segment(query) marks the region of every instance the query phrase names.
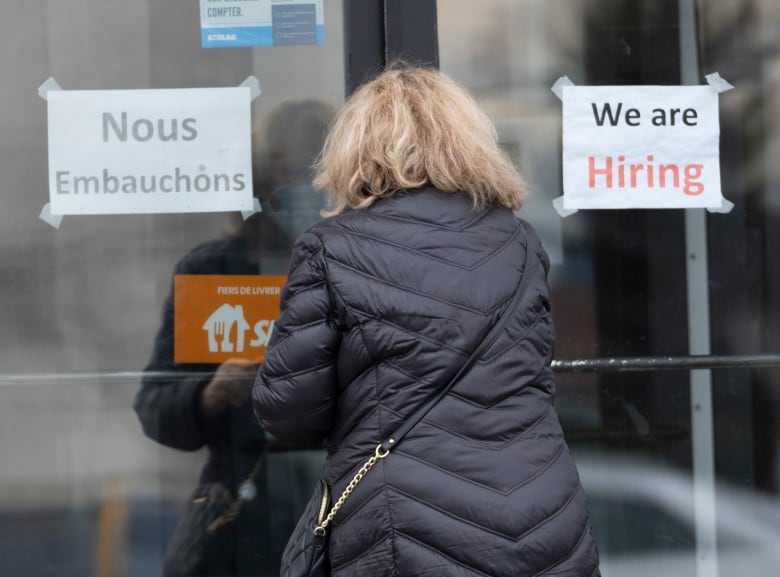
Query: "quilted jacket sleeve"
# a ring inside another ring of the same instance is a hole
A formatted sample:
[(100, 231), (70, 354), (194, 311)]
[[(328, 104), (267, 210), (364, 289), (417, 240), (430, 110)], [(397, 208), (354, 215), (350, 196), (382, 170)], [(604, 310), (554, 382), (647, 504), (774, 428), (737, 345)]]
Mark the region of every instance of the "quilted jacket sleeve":
[(312, 233), (307, 233), (298, 239), (294, 248), (288, 280), (282, 295), (281, 310), (253, 390), (253, 403), (256, 416), (267, 431), (281, 440), (317, 442), (325, 438), (333, 425), (336, 409), (337, 359), (342, 333), (330, 292), (322, 242)]

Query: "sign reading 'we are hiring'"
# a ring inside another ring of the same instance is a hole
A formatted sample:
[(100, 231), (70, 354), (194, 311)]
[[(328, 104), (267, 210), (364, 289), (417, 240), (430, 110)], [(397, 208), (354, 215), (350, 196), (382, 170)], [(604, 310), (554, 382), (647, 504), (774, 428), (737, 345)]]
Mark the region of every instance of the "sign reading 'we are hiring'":
[(719, 128), (718, 91), (711, 86), (570, 86), (562, 86), (563, 116), (563, 206), (565, 210), (588, 209), (670, 208), (721, 207), (722, 201), (719, 156)]

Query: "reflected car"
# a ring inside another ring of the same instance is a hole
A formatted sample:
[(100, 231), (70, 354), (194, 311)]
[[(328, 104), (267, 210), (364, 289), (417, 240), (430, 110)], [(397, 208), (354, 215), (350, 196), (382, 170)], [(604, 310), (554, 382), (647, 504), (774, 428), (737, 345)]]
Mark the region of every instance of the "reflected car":
[[(696, 516), (694, 509), (694, 481), (690, 473), (628, 456), (576, 454), (575, 458), (586, 493), (594, 531), (599, 547), (603, 577), (697, 577)], [(717, 538), (717, 555), (705, 560), (704, 566), (713, 567), (717, 563), (717, 573), (709, 571), (700, 577), (735, 576), (746, 577), (764, 577), (780, 574), (780, 498), (716, 483), (714, 511), (708, 510), (703, 513), (714, 521)]]

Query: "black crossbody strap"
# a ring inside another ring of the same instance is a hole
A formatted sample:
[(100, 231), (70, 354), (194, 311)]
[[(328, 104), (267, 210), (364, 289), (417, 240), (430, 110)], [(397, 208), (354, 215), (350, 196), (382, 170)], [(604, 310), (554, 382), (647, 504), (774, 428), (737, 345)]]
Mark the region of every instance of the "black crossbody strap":
[[(465, 362), (450, 380), (447, 385), (437, 392), (413, 413), (389, 436), (380, 445), (380, 450), (386, 453), (395, 448), (406, 434), (446, 395), (465, 372), (469, 370), (484, 351), (488, 349), (498, 337), (517, 307), (528, 287), (532, 278), (535, 275), (539, 260), (529, 259), (529, 253), (536, 252), (538, 241), (535, 235), (526, 235), (527, 241), (522, 279), (508, 306), (498, 321), (490, 330)], [(535, 263), (533, 270), (528, 270), (529, 261)]]

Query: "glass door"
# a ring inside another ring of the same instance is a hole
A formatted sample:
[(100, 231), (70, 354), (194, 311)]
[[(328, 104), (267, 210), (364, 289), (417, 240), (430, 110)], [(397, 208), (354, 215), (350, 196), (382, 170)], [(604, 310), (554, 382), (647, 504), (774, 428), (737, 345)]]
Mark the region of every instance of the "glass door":
[[(770, 159), (777, 154), (777, 123), (770, 112), (776, 99), (777, 40), (771, 31), (780, 21), (775, 3), (756, 0), (656, 1), (592, 0), (586, 2), (493, 0), (476, 5), (465, 0), (444, 0), (437, 3), (440, 67), (473, 91), (497, 124), (502, 142), (531, 182), (532, 197), (520, 213), (540, 231), (552, 262), (553, 309), (558, 337), (555, 366), (558, 383), (557, 405), (589, 498), (604, 575), (763, 575), (773, 572), (780, 529), (777, 522), (780, 490), (778, 424), (780, 397), (777, 381), (778, 349), (776, 235), (778, 175)], [(564, 75), (577, 85), (660, 85), (705, 84), (704, 75), (717, 71), (737, 89), (720, 94), (721, 162), (724, 196), (736, 204), (729, 214), (708, 214), (703, 209), (587, 210), (563, 218), (551, 202), (562, 194), (561, 147), (561, 102), (550, 89)]]
[[(280, 446), (263, 435), (248, 406), (250, 375), (266, 344), (293, 236), (317, 217), (324, 198), (310, 186), (311, 166), (333, 112), (367, 69), (381, 63), (383, 46), (361, 32), (382, 28), (380, 3), (344, 1), (180, 0), (127, 2), (115, 0), (42, 0), (0, 5), (2, 96), (0, 147), (0, 274), (2, 341), (0, 353), (0, 574), (17, 576), (144, 577), (160, 574), (168, 543), (197, 485), (236, 493), (243, 486), (250, 495), (211, 554), (221, 575), (277, 575), (281, 550), (318, 477), (322, 454), (318, 449)], [(269, 315), (250, 317), (246, 303), (257, 303)], [(221, 201), (235, 192), (240, 203)]]

